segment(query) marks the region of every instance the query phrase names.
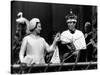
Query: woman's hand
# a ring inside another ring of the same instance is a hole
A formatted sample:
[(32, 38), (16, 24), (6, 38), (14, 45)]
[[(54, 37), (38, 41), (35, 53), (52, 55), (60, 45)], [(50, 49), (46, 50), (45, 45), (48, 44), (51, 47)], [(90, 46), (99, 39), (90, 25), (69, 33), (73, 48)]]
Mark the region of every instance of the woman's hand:
[(60, 41), (60, 33), (59, 32), (55, 35), (54, 40), (56, 42)]

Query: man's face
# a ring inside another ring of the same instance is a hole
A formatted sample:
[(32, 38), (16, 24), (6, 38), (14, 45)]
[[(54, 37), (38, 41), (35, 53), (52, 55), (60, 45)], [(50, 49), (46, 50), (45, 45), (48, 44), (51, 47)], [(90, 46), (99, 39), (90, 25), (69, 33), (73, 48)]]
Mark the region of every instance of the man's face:
[(37, 25), (36, 29), (34, 30), (38, 33), (40, 33), (41, 29), (42, 30), (40, 21)]
[(67, 23), (69, 30), (71, 30), (75, 29), (76, 23), (77, 22), (73, 19), (69, 19), (68, 21), (67, 19)]
[(88, 22), (86, 22), (85, 25), (85, 32), (87, 33), (91, 31), (91, 24)]

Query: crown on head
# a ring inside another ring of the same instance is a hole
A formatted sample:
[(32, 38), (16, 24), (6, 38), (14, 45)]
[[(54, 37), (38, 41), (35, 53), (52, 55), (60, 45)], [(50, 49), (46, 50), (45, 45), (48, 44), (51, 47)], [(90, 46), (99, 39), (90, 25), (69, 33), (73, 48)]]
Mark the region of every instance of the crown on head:
[(77, 17), (72, 11), (72, 9), (70, 9), (70, 13), (64, 17), (68, 20), (69, 19), (76, 19), (77, 21)]

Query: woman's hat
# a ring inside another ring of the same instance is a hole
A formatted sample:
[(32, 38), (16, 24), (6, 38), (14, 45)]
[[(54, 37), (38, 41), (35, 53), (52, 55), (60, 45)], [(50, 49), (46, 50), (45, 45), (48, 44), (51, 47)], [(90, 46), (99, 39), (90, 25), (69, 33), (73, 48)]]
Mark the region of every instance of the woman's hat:
[(29, 30), (31, 30), (35, 28), (37, 23), (41, 21), (37, 18), (32, 18), (30, 21)]

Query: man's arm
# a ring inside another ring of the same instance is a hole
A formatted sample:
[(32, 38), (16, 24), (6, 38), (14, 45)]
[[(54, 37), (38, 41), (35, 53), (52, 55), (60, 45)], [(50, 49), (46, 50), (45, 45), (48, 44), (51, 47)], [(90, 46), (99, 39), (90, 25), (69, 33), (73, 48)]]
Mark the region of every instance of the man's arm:
[(86, 43), (84, 34), (82, 32), (82, 37), (80, 39), (82, 43), (81, 42), (82, 48), (82, 49), (86, 49)]
[(85, 38), (82, 32), (78, 35), (80, 35), (78, 39), (77, 39), (73, 42), (76, 48), (76, 50), (85, 49), (86, 49), (86, 43)]

